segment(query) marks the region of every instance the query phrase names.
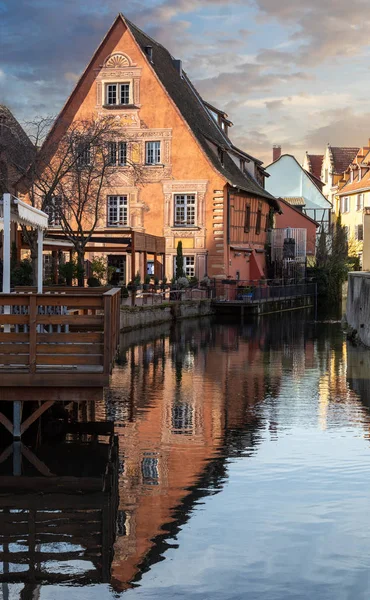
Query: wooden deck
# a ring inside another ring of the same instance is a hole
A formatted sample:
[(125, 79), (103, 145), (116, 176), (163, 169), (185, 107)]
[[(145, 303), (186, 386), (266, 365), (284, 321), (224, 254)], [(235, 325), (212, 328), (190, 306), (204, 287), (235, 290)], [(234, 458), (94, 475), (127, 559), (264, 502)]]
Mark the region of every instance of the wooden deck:
[(3, 388), (24, 387), (56, 388), (101, 387), (107, 385), (119, 344), (120, 289), (86, 290), (68, 288), (65, 292), (61, 290), (39, 294), (31, 292), (25, 293), (0, 294), (0, 394), (5, 401), (7, 395)]

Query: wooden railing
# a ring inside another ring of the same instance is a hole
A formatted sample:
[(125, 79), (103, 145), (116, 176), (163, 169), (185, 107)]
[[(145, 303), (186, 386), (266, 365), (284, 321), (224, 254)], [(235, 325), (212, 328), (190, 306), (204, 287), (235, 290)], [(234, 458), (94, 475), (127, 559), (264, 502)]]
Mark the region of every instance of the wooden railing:
[(102, 373), (109, 377), (117, 350), (119, 337), (120, 290), (112, 288), (105, 292), (81, 293), (77, 291), (39, 294), (29, 293), (0, 294), (0, 386), (1, 384), (1, 373), (18, 371), (30, 374), (52, 372), (63, 370), (81, 373)]

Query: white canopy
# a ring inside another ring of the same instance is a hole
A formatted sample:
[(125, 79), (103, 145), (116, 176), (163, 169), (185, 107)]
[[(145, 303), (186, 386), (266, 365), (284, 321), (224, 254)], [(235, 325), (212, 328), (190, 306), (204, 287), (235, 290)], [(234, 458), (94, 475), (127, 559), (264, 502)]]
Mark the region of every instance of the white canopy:
[(3, 257), (3, 292), (10, 293), (10, 262), (11, 254), (10, 249), (11, 245), (10, 238), (10, 227), (12, 222), (32, 227), (38, 231), (38, 255), (37, 282), (38, 292), (42, 294), (43, 264), (43, 258), (42, 254), (43, 248), (43, 231), (47, 229), (48, 225), (48, 215), (45, 213), (25, 203), (19, 199), (9, 194), (4, 194), (0, 201), (0, 227), (4, 232)]
[[(19, 224), (26, 225), (38, 229), (46, 230), (48, 226), (48, 216), (43, 212), (27, 204), (18, 198), (11, 196), (10, 199), (10, 220)], [(0, 198), (0, 229), (3, 229), (4, 225), (4, 198)]]

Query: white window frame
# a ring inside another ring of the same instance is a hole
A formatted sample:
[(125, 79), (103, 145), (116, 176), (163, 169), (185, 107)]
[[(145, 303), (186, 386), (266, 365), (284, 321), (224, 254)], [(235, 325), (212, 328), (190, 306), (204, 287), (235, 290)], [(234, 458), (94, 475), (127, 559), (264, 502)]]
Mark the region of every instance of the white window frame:
[[(193, 253), (188, 255), (183, 255), (183, 268), (185, 276), (190, 278), (196, 276), (196, 257)], [(177, 260), (177, 256), (173, 256), (174, 262), (174, 275), (176, 278), (176, 271), (177, 263), (176, 265)]]
[[(109, 107), (110, 106), (129, 106), (133, 104), (132, 87), (132, 81), (128, 80), (129, 81), (104, 82), (104, 105)], [(123, 103), (121, 102), (122, 94), (122, 86), (128, 86), (128, 102)], [(115, 102), (109, 102), (109, 97), (110, 89), (108, 88), (115, 86)]]
[(350, 199), (347, 195), (346, 197), (341, 197), (341, 213), (346, 213), (350, 212)]
[[(116, 194), (112, 195), (107, 195), (107, 227), (127, 227), (129, 220), (129, 200), (127, 194)], [(111, 222), (110, 209), (117, 211), (117, 219), (115, 222)], [(117, 203), (117, 207), (112, 206), (113, 199), (116, 199)]]
[[(174, 227), (179, 228), (187, 228), (196, 227), (196, 223), (197, 195), (194, 193), (177, 193), (173, 195), (174, 217)], [(177, 219), (177, 210), (181, 210), (182, 207), (184, 211), (184, 219), (182, 224)], [(193, 218), (189, 219), (194, 223), (188, 223), (188, 215), (193, 213)], [(180, 204), (180, 199), (184, 197), (184, 205)], [(193, 199), (188, 203), (188, 199)]]
[(161, 160), (162, 156), (162, 152), (161, 143), (159, 140), (150, 140), (145, 142), (145, 164), (149, 166), (154, 165), (158, 165), (162, 164)]
[[(364, 206), (364, 195), (365, 194), (361, 193), (357, 195), (356, 202), (356, 210), (359, 211), (363, 210)], [(361, 199), (360, 201), (359, 203), (359, 199)]]
[[(128, 146), (126, 141), (109, 141), (108, 144), (108, 148), (109, 164), (112, 166), (118, 166), (120, 167), (127, 166), (127, 154)], [(123, 152), (126, 161), (122, 162), (120, 158), (122, 153), (122, 148), (125, 148), (124, 152)]]

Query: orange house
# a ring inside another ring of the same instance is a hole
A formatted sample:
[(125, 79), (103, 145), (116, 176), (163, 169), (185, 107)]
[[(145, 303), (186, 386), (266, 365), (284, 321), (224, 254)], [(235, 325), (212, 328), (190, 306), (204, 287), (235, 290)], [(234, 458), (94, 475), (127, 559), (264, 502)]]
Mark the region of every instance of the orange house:
[[(228, 129), (232, 124), (225, 113), (203, 101), (182, 68), (181, 61), (174, 59), (168, 51), (120, 14), (115, 21), (93, 56), (58, 118), (51, 135), (56, 135), (76, 121), (114, 114), (122, 130), (122, 138), (115, 139), (116, 177), (104, 193), (105, 213), (98, 227), (100, 237), (115, 234), (124, 238), (129, 230), (164, 237), (166, 242), (165, 265), (155, 265), (156, 272), (171, 278), (174, 273), (174, 262), (178, 242), (182, 240), (185, 275), (201, 278), (206, 274), (211, 277), (224, 278), (230, 276), (245, 279), (263, 277), (265, 262), (264, 251), (269, 212), (279, 210), (277, 202), (264, 188), (265, 173), (261, 162), (235, 147), (228, 137)], [(131, 264), (123, 249), (112, 259), (119, 262), (123, 281), (129, 281), (133, 276)], [(135, 183), (129, 164), (142, 164), (143, 179), (140, 184)], [(146, 268), (142, 260), (140, 267), (142, 276)]]

